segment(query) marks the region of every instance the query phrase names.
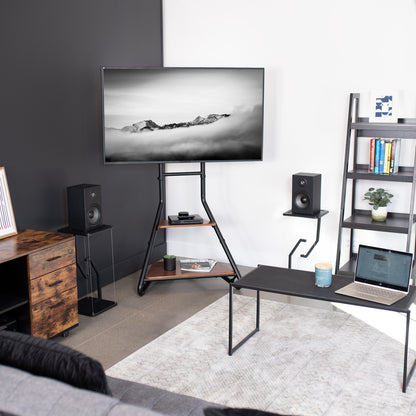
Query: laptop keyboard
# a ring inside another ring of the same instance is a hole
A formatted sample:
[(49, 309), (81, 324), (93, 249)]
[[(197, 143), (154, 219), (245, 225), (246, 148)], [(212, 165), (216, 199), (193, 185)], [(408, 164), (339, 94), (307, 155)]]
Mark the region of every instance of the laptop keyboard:
[(389, 299), (393, 299), (397, 296), (397, 292), (392, 291), (382, 288), (364, 285), (357, 285), (357, 291), (364, 294), (381, 297)]

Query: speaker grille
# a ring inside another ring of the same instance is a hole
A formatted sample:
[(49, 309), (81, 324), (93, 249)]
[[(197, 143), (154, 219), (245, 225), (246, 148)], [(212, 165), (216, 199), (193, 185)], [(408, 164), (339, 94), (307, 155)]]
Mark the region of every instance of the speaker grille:
[(99, 206), (91, 206), (88, 211), (88, 221), (90, 225), (96, 225), (101, 223), (101, 211)]
[(295, 200), (295, 206), (301, 209), (306, 209), (310, 204), (310, 199), (308, 195), (304, 193), (300, 193), (296, 195)]

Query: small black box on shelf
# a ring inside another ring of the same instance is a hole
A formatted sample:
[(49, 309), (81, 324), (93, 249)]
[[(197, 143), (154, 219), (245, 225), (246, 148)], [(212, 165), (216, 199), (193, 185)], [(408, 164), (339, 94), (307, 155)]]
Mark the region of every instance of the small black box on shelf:
[(168, 216), (169, 223), (172, 225), (178, 225), (197, 224), (203, 224), (203, 218), (196, 214), (192, 214), (187, 216), (171, 215)]

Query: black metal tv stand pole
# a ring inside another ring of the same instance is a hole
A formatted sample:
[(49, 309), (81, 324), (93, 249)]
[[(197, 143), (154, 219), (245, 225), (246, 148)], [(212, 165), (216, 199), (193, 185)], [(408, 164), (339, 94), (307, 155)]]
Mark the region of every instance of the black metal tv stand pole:
[[(153, 225), (138, 284), (137, 291), (140, 297), (143, 295), (147, 284), (149, 283), (150, 279), (146, 279), (151, 253), (153, 249), (156, 235), (159, 228), (161, 217), (165, 207), (165, 193), (166, 187), (165, 178), (171, 176), (200, 176), (200, 190), (201, 202), (204, 208), (210, 222), (206, 225), (211, 225), (215, 232), (234, 272), (224, 275), (223, 273), (206, 275), (200, 273), (198, 278), (211, 277), (221, 277), (228, 282), (233, 282), (236, 278), (241, 279), (240, 273), (222, 234), (208, 205), (206, 198), (206, 185), (205, 162), (200, 162), (200, 171), (178, 172), (165, 172), (165, 163), (159, 163), (159, 174), (158, 178), (159, 184), (159, 202)], [(169, 280), (190, 278), (182, 275), (177, 277), (168, 276), (167, 279), (159, 278), (156, 280)], [(193, 276), (192, 278), (197, 278)]]

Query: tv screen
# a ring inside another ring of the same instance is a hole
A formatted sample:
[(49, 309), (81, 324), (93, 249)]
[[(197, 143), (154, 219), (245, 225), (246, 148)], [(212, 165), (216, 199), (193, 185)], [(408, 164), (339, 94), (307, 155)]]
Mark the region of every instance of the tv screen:
[(102, 72), (104, 158), (106, 163), (187, 162), (261, 160), (263, 143), (263, 108), (264, 68), (117, 68), (103, 67)]

